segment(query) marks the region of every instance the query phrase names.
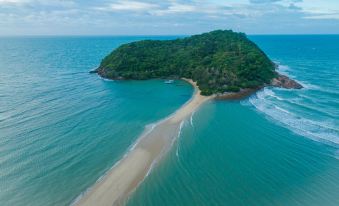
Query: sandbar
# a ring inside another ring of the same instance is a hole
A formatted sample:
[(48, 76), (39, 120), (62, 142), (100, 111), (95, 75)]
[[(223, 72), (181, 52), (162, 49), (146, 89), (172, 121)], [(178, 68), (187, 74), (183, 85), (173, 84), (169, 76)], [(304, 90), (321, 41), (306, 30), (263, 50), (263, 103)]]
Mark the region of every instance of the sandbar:
[(178, 135), (181, 122), (191, 115), (198, 107), (208, 100), (213, 98), (215, 96), (202, 96), (195, 82), (189, 79), (183, 79), (191, 84), (195, 90), (191, 99), (173, 114), (167, 118), (161, 121), (150, 131), (146, 131), (139, 137), (137, 142), (131, 150), (99, 181), (73, 205), (88, 206), (100, 206), (123, 205), (129, 196), (145, 178), (155, 163), (167, 152)]

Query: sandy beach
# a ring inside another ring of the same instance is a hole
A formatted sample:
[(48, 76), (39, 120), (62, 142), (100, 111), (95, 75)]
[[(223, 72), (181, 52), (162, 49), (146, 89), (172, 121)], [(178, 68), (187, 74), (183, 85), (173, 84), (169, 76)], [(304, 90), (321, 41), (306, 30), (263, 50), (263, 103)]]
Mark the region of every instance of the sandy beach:
[(130, 193), (141, 183), (155, 163), (161, 158), (163, 154), (169, 150), (172, 143), (178, 135), (181, 122), (188, 117), (202, 104), (206, 101), (213, 98), (213, 96), (206, 97), (201, 95), (196, 83), (188, 79), (183, 79), (191, 84), (195, 88), (195, 92), (190, 100), (172, 115), (166, 119), (160, 122), (150, 131), (146, 132), (140, 136), (134, 148), (127, 153), (120, 162), (115, 165), (106, 175), (103, 179), (94, 185), (75, 205), (87, 206), (91, 206), (95, 205), (100, 206), (122, 205), (125, 201)]

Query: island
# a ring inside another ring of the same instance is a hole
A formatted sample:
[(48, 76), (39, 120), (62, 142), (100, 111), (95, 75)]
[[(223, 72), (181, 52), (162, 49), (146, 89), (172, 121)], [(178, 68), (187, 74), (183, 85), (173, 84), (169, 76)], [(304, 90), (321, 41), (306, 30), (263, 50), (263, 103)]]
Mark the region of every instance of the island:
[(197, 83), (202, 95), (207, 95), (217, 94), (218, 97), (227, 96), (231, 94), (248, 94), (265, 86), (274, 86), (299, 89), (303, 87), (300, 84), (284, 75), (279, 74), (276, 70), (276, 66), (258, 46), (246, 37), (245, 33), (238, 33), (231, 30), (217, 30), (211, 32), (184, 38), (180, 38), (173, 40), (146, 40), (124, 44), (113, 51), (103, 59), (99, 67), (94, 71), (104, 78), (120, 80), (132, 79), (139, 80), (158, 78), (182, 78), (191, 79)]
[(149, 130), (145, 130), (127, 153), (88, 191), (87, 191), (73, 204), (82, 206), (101, 205), (120, 205), (126, 203), (130, 194), (135, 190), (151, 171), (155, 164), (168, 152), (180, 133), (183, 123), (203, 104), (212, 99), (230, 99), (242, 97), (265, 86), (275, 86), (289, 88), (301, 88), (301, 85), (285, 76), (277, 73), (275, 64), (252, 42), (247, 38), (245, 34), (219, 30), (208, 33), (180, 39), (161, 41), (148, 40), (129, 43), (121, 46), (104, 58), (99, 67), (94, 72), (105, 78), (120, 80), (134, 79), (139, 80), (155, 78), (179, 78), (186, 81), (192, 85), (195, 91), (191, 99), (173, 114), (158, 122)]

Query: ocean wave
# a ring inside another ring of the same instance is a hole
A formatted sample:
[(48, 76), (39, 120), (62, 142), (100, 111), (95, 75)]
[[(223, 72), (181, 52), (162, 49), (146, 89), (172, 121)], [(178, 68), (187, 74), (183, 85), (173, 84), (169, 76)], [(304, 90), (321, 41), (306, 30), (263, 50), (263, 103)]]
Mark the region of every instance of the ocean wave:
[[(270, 98), (273, 91), (266, 91), (270, 89), (265, 88), (265, 89), (261, 91), (249, 98), (248, 102), (252, 105), (259, 111), (278, 122), (290, 129), (294, 132), (298, 134), (309, 138), (318, 141), (330, 144), (331, 145), (339, 145), (339, 129), (335, 126), (335, 122), (331, 121), (315, 120), (305, 117), (300, 114), (293, 113), (283, 106), (279, 104), (279, 101), (275, 101)], [(293, 105), (288, 106), (294, 106)]]
[(319, 90), (322, 88), (319, 86), (315, 85), (308, 82), (303, 81), (299, 80), (298, 81), (303, 87), (303, 89), (314, 90)]
[(109, 82), (114, 82), (115, 80), (110, 79), (102, 77), (98, 75), (101, 80)]
[(292, 114), (290, 112), (280, 107), (276, 106), (275, 107), (276, 109), (286, 113), (288, 114)]
[(283, 98), (276, 95), (274, 91), (270, 89), (264, 88), (260, 94), (260, 92), (256, 94), (259, 95), (260, 95), (261, 99), (262, 98), (265, 96), (269, 96), (278, 100), (282, 101), (286, 100), (284, 99)]
[[(277, 62), (276, 63), (278, 66), (277, 71), (282, 74), (285, 75), (286, 75), (294, 79), (297, 79), (295, 75), (292, 74), (292, 69), (287, 65), (279, 64), (281, 63)], [(321, 88), (319, 86), (312, 84), (308, 82), (302, 80), (298, 80), (298, 82), (305, 88), (303, 89), (318, 90)]]
[(336, 150), (335, 155), (334, 155), (336, 159), (338, 159), (339, 161), (339, 150)]
[(180, 124), (177, 138), (179, 138), (181, 135), (183, 126), (185, 122), (186, 121), (182, 121)]
[(279, 62), (278, 64), (278, 68), (277, 69), (279, 73), (283, 74), (288, 75), (288, 72), (292, 70), (291, 69), (289, 66), (280, 64)]
[(180, 145), (178, 143), (176, 150), (176, 157), (179, 158), (179, 153)]
[(192, 112), (190, 119), (190, 123), (193, 128), (194, 126), (193, 121), (193, 117), (195, 113), (196, 112)]
[(176, 154), (177, 158), (179, 158), (180, 141), (180, 139), (179, 137), (181, 136), (183, 127), (184, 127), (185, 121), (184, 119), (180, 124), (178, 132), (177, 138), (174, 139), (172, 145), (174, 142), (175, 141), (177, 141)]

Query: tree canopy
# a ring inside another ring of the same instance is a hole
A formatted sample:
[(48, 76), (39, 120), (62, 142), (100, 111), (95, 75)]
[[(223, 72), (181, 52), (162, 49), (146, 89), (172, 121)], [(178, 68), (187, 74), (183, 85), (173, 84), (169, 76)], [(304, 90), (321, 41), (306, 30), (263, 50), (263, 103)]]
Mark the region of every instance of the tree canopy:
[(117, 79), (139, 79), (162, 78), (178, 78), (183, 77), (192, 79), (197, 82), (200, 89), (204, 95), (229, 91), (237, 92), (242, 88), (256, 88), (268, 83), (276, 76), (274, 64), (258, 46), (248, 39), (244, 33), (237, 33), (230, 30), (217, 30), (211, 32), (184, 38), (180, 38), (175, 40), (146, 40), (125, 44), (119, 47), (103, 59), (99, 67), (96, 71), (102, 76), (106, 78)]

